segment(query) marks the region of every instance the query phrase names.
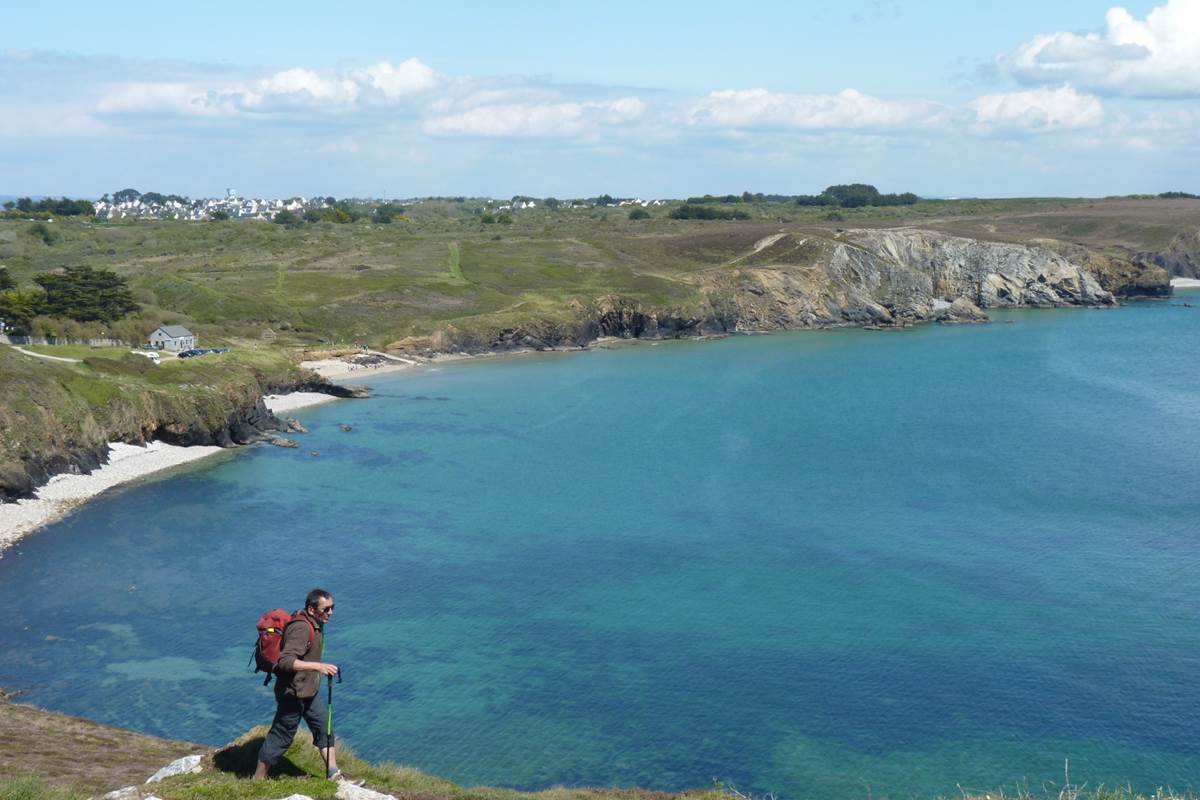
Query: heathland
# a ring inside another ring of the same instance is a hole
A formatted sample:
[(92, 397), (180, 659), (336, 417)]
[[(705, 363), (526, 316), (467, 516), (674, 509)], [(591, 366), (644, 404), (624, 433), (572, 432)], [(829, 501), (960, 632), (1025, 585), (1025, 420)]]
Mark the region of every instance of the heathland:
[[(107, 223), (65, 218), (49, 223), (0, 220), (0, 262), (22, 286), (39, 273), (77, 264), (115, 271), (129, 281), (146, 321), (185, 324), (207, 345), (270, 340), (284, 344), (364, 342), (379, 347), (451, 330), (456, 344), (488, 344), (507, 329), (577, 321), (600, 297), (612, 297), (687, 319), (712, 314), (714, 292), (753, 267), (815, 267), (850, 230), (878, 228), (914, 228), (981, 241), (1037, 245), (1077, 258), (1081, 251), (1133, 265), (1173, 267), (1181, 276), (1194, 277), (1196, 232), (1200, 227), (1200, 201), (1187, 199), (1115, 200), (1008, 200), (923, 201), (911, 206), (836, 209), (770, 202), (737, 204), (749, 219), (732, 221), (674, 220), (665, 208), (652, 210), (650, 219), (631, 220), (626, 208), (530, 209), (511, 214), (509, 224), (484, 222), (471, 203), (427, 202), (413, 205), (391, 223), (275, 225), (265, 223), (140, 221)], [(780, 233), (787, 239), (762, 250), (763, 241)]]

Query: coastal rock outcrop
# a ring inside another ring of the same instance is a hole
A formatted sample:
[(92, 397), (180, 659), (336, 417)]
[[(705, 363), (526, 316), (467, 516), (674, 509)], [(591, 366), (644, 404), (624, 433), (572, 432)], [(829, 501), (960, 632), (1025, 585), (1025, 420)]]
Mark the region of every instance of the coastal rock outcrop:
[(986, 313), (972, 302), (964, 298), (958, 298), (947, 306), (935, 307), (931, 314), (931, 318), (941, 324), (965, 324), (984, 323), (989, 321)]
[(188, 419), (175, 418), (163, 420), (144, 440), (159, 440), (180, 446), (209, 445), (228, 447), (261, 441), (268, 432), (283, 432), (288, 430), (288, 425), (267, 409), (260, 396), (243, 406), (233, 409), (223, 421), (218, 420), (215, 424), (210, 420), (195, 417)]
[[(929, 231), (902, 229), (842, 231), (835, 237), (785, 235), (728, 271), (708, 271), (711, 294), (722, 295), (738, 309), (739, 328), (774, 330), (836, 325), (894, 326), (927, 321), (985, 321), (978, 309), (1031, 306), (1112, 305), (1117, 300), (1088, 270), (1048, 248), (967, 239)], [(974, 311), (959, 301), (972, 304)]]
[(1035, 240), (1035, 244), (1055, 251), (1072, 262), (1080, 265), (1096, 278), (1101, 287), (1111, 292), (1118, 298), (1145, 297), (1165, 297), (1171, 294), (1170, 278), (1172, 274), (1159, 260), (1163, 254), (1124, 254), (1100, 253), (1076, 244), (1049, 239), (1045, 240)]
[(166, 765), (157, 771), (146, 780), (146, 784), (155, 783), (176, 775), (199, 773), (202, 769), (203, 754), (195, 754), (182, 757)]
[(1119, 297), (1170, 293), (1166, 271), (1131, 259), (1095, 253), (1080, 246), (1050, 240), (1032, 244), (986, 241), (909, 228), (774, 233), (719, 267), (699, 270), (688, 278), (699, 291), (704, 302), (680, 308), (651, 306), (613, 293), (569, 303), (570, 320), (534, 320), (515, 327), (462, 331), (450, 325), (429, 335), (394, 341), (387, 349), (425, 357), (451, 352), (472, 354), (526, 349), (541, 350), (585, 347), (603, 337), (635, 339), (688, 338), (751, 331), (771, 331), (842, 326), (885, 328), (932, 322), (951, 324), (987, 322), (986, 308), (1113, 306)]
[[(292, 382), (265, 381), (251, 372), (231, 376), (223, 386), (190, 385), (120, 390), (128, 372), (122, 363), (93, 358), (94, 379), (71, 377), (55, 381), (49, 373), (34, 386), (32, 378), (22, 378), (39, 399), (19, 413), (0, 402), (0, 503), (30, 497), (55, 474), (89, 474), (109, 461), (109, 441), (140, 445), (156, 440), (179, 446), (208, 445), (232, 447), (251, 443), (290, 429), (287, 422), (276, 417), (263, 403), (263, 394), (302, 391), (320, 392), (341, 397), (357, 397), (365, 393), (359, 388), (336, 385), (310, 372), (300, 372)], [(67, 387), (73, 379), (87, 391), (69, 391)], [(106, 399), (95, 406), (87, 398), (91, 394)]]
[(1164, 269), (1172, 276), (1188, 278), (1200, 278), (1200, 228), (1176, 235), (1161, 252), (1141, 253), (1142, 259)]

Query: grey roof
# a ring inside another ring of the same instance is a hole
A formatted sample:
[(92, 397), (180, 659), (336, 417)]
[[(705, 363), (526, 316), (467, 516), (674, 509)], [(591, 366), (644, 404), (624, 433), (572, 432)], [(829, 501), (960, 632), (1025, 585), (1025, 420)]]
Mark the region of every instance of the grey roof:
[(166, 325), (160, 326), (159, 330), (163, 331), (168, 336), (174, 338), (189, 337), (193, 335), (187, 328), (179, 325)]

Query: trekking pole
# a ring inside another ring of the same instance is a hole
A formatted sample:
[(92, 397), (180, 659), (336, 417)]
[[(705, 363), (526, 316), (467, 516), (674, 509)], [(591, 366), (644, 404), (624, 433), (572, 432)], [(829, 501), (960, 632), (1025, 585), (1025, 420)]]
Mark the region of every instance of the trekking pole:
[[(327, 745), (325, 757), (326, 773), (329, 777), (329, 756), (335, 746), (334, 740), (332, 716), (333, 702), (333, 675), (327, 676), (327, 714), (326, 737)], [(342, 674), (340, 668), (337, 675), (337, 682), (342, 683)]]
[(327, 675), (327, 703), (326, 746), (325, 755), (326, 776), (328, 780), (330, 772), (330, 755), (332, 751), (333, 743), (332, 715), (333, 699), (333, 675)]

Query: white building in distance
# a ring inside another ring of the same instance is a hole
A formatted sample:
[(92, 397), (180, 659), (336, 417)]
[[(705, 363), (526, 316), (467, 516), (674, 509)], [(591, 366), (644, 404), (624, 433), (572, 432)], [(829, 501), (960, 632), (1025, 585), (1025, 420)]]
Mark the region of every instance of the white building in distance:
[(148, 345), (152, 349), (178, 353), (196, 348), (196, 336), (186, 328), (178, 325), (165, 325), (158, 328), (149, 336)]

